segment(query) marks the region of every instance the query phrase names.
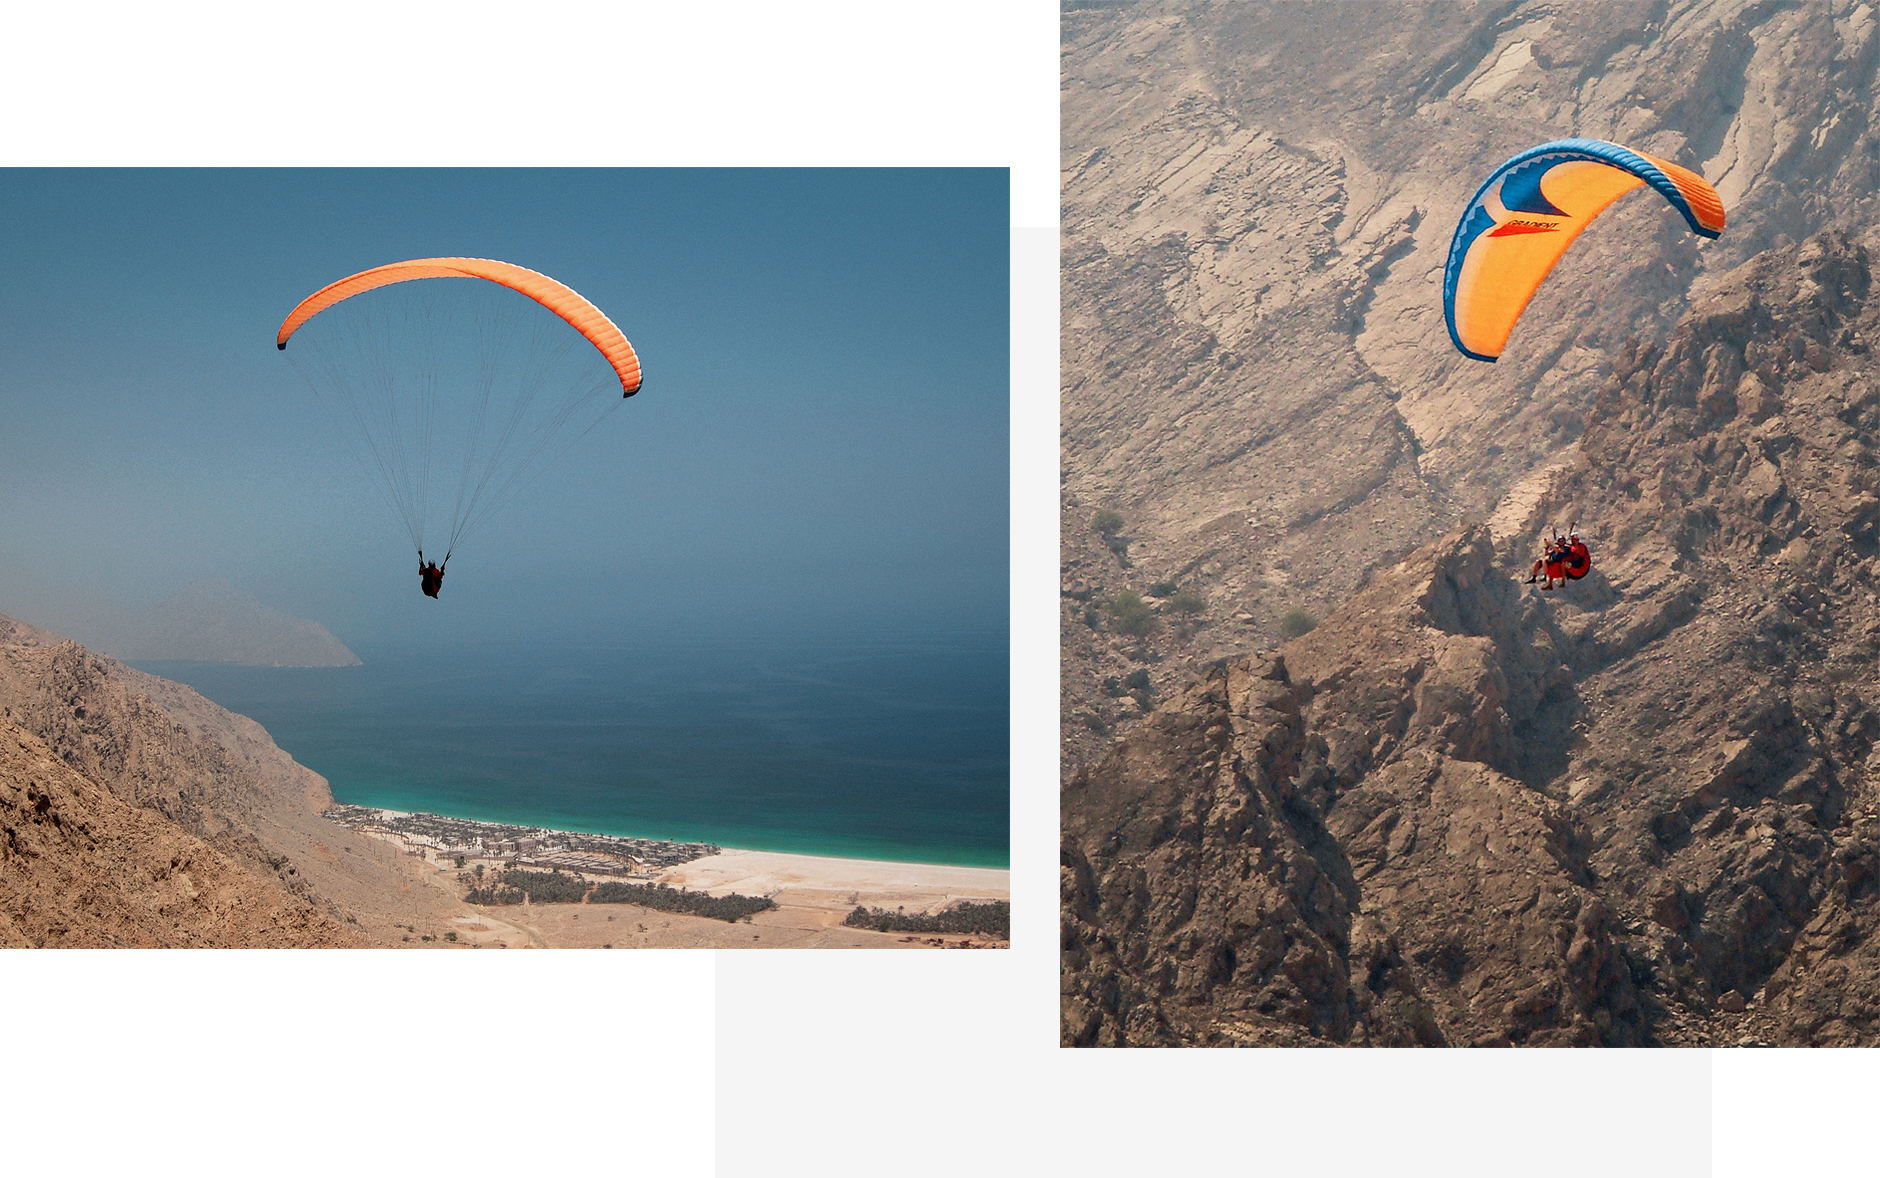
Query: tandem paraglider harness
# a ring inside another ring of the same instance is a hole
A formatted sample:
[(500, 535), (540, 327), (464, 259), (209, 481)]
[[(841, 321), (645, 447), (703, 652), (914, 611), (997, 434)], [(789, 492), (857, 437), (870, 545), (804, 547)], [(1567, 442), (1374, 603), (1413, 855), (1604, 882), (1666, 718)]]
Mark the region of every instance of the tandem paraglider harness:
[(1579, 580), (1587, 575), (1591, 566), (1590, 550), (1577, 533), (1577, 522), (1564, 538), (1554, 531), (1541, 559), (1536, 561), (1526, 582), (1530, 585), (1545, 575), (1544, 590), (1552, 590), (1555, 581)]

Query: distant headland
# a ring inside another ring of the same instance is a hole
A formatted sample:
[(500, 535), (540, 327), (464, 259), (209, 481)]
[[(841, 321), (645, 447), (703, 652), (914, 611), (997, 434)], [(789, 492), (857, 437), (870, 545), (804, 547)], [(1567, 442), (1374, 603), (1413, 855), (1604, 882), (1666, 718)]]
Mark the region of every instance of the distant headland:
[(267, 606), (224, 580), (197, 580), (116, 626), (97, 645), (102, 652), (123, 661), (180, 660), (260, 666), (307, 667), (356, 666), (362, 661), (320, 623), (291, 616)]

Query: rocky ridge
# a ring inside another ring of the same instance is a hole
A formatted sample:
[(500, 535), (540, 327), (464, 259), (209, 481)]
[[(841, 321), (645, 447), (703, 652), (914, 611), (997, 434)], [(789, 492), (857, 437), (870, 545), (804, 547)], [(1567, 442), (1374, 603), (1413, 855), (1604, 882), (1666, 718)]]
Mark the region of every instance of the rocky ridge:
[(41, 630), (0, 617), (0, 920), (0, 941), (29, 945), (350, 945), (402, 943), (401, 927), (447, 920), (460, 907), (431, 888), (414, 887), (395, 850), (353, 837), (319, 817), (332, 800), (324, 779), (292, 761), (253, 721), (229, 713), (185, 687), (136, 671)]
[(57, 757), (45, 743), (17, 724), (0, 720), (0, 907), (0, 945), (41, 947), (156, 947), (358, 945), (369, 943), (337, 918), (293, 893), (282, 881), (267, 876), (154, 812), (128, 804)]
[[(1579, 442), (1489, 520), (1470, 523), (1376, 575), (1315, 630), (1271, 655), (1227, 660), (1152, 712), (1105, 756), (1074, 774), (1063, 791), (1063, 1041), (1068, 1044), (1874, 1045), (1880, 1032), (1880, 630), (1880, 383), (1868, 350), (1880, 329), (1867, 244), (1833, 231), (1719, 274), (1661, 345), (1629, 341), (1592, 397)], [(1547, 523), (1579, 519), (1598, 561), (1588, 579), (1549, 595), (1519, 582)]]

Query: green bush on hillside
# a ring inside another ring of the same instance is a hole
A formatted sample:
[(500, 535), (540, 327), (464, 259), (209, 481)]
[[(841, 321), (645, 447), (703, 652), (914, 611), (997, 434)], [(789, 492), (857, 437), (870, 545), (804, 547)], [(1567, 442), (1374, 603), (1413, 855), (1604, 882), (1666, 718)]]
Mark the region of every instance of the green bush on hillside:
[(1297, 638), (1313, 630), (1318, 623), (1318, 619), (1311, 613), (1301, 608), (1294, 608), (1281, 615), (1278, 623), (1281, 634), (1289, 640)]
[(1155, 627), (1156, 619), (1150, 607), (1134, 591), (1125, 591), (1112, 600), (1107, 608), (1113, 620), (1113, 629), (1120, 633), (1136, 637), (1145, 636)]

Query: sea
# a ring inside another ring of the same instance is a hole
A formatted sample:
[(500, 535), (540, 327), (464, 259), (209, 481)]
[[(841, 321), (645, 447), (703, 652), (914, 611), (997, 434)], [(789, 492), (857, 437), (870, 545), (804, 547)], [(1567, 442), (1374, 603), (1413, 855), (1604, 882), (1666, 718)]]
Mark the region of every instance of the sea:
[(499, 822), (803, 854), (989, 867), (1009, 867), (1009, 649), (1006, 634), (940, 639), (750, 644), (675, 641), (610, 645), (497, 645), (468, 649), (374, 652), (361, 667), (265, 668), (194, 662), (138, 661), (137, 668), (192, 687), (221, 706), (257, 720), (293, 758), (326, 777), (338, 802)]

